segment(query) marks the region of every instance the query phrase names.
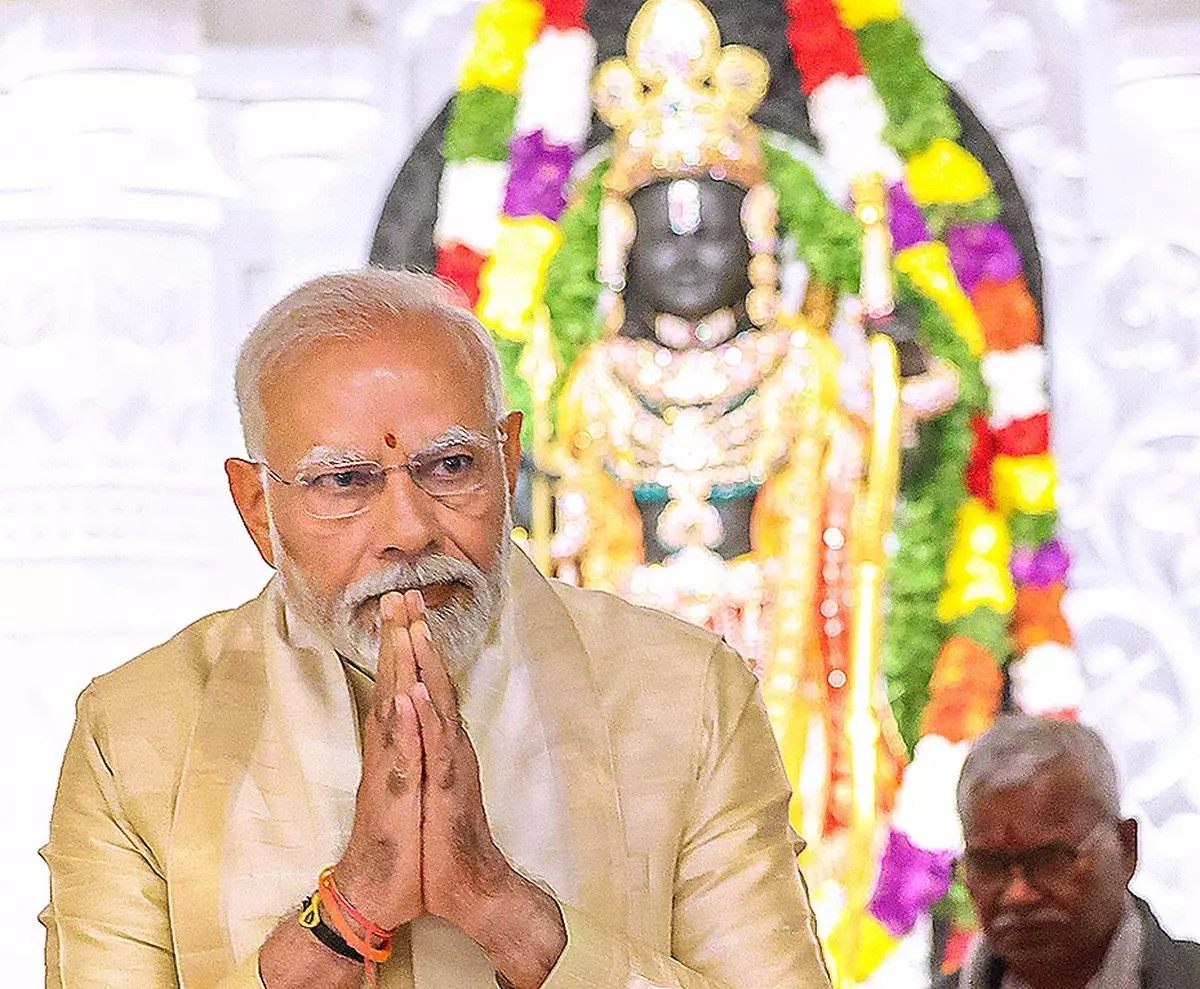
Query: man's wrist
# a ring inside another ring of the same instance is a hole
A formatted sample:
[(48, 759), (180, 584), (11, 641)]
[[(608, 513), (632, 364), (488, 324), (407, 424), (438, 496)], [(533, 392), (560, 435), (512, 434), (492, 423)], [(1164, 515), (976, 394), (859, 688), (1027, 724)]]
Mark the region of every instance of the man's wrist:
[(566, 928), (557, 902), (551, 895), (511, 869), (508, 880), (490, 895), (478, 901), (463, 930), (486, 951), (497, 972), (518, 989), (535, 989), (541, 985), (554, 967), (566, 946)]

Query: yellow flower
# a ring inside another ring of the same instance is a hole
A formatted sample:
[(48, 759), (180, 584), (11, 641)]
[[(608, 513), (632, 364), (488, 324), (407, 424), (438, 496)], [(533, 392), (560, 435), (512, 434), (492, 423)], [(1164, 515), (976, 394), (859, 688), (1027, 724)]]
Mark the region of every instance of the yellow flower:
[(964, 568), (968, 559), (976, 557), (999, 566), (1007, 566), (1011, 555), (1011, 537), (1002, 515), (990, 509), (979, 498), (969, 498), (959, 511), (954, 546), (947, 562), (947, 568), (951, 570)]
[(851, 30), (858, 30), (873, 22), (896, 20), (901, 14), (900, 0), (837, 0), (837, 5), (842, 22)]
[(998, 510), (1007, 513), (1016, 510), (1033, 514), (1055, 511), (1056, 467), (1052, 457), (1049, 453), (1023, 457), (997, 456), (993, 464), (993, 491)]
[(1016, 600), (1010, 576), (1004, 568), (985, 563), (977, 558), (971, 567), (978, 571), (962, 583), (952, 583), (944, 590), (937, 607), (937, 618), (945, 624), (965, 616), (980, 607), (988, 607), (1003, 615), (1010, 613)]
[(895, 261), (896, 267), (910, 277), (916, 285), (942, 309), (960, 336), (965, 340), (974, 356), (980, 356), (986, 347), (982, 325), (969, 298), (961, 288), (951, 266), (949, 251), (945, 244), (938, 242), (925, 242), (898, 252)]
[(992, 189), (991, 181), (981, 164), (968, 152), (953, 142), (941, 137), (933, 141), (927, 149), (909, 159), (906, 165), (908, 189), (914, 200), (923, 207), (938, 203), (961, 204), (973, 202), (987, 195)]
[(855, 917), (843, 916), (829, 939), (834, 945), (847, 936), (842, 927), (854, 924), (858, 925), (856, 950), (851, 958), (841, 960), (844, 967), (843, 974), (854, 984), (865, 981), (895, 949), (898, 942), (877, 919), (868, 913)]
[(518, 93), (528, 50), (538, 36), (544, 12), (542, 5), (532, 0), (493, 0), (478, 11), (473, 27), (471, 49), (459, 77), (459, 88), (464, 90), (485, 86), (510, 94)]
[(540, 301), (549, 262), (561, 244), (562, 236), (558, 226), (540, 216), (521, 219), (501, 218), (499, 235), (492, 255), (482, 270), (480, 278), (480, 296), (477, 312), (482, 322), (495, 334), (506, 339), (527, 340), (529, 333), (529, 323), (536, 304)]
[(970, 498), (959, 509), (953, 548), (947, 560), (947, 585), (938, 604), (938, 618), (946, 623), (966, 615), (979, 606), (989, 607), (1003, 614), (1011, 611), (1015, 601), (1015, 592), (1008, 567), (1011, 550), (1011, 538), (1001, 513), (991, 510), (978, 498)]

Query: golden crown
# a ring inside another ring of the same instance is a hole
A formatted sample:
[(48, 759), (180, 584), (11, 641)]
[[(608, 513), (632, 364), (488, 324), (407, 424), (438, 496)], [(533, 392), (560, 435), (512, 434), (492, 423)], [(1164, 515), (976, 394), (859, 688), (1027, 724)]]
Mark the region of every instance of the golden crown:
[(706, 175), (750, 188), (764, 178), (758, 128), (749, 118), (767, 94), (770, 68), (761, 53), (738, 44), (722, 47), (718, 26), (708, 9), (697, 0), (649, 0), (633, 19), (627, 38), (627, 58), (614, 58), (601, 65), (593, 82), (593, 98), (600, 118), (615, 131), (615, 149), (603, 184), (610, 193), (625, 196), (650, 183), (669, 176)]

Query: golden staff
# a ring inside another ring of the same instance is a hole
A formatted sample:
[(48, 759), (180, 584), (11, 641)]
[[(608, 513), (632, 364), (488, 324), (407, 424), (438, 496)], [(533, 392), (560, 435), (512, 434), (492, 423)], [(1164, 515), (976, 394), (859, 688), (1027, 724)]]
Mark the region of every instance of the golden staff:
[(549, 410), (551, 393), (559, 372), (552, 337), (548, 310), (544, 305), (538, 307), (531, 326), (530, 339), (523, 349), (518, 365), (518, 372), (529, 387), (532, 400), (532, 455), (535, 468), (531, 483), (532, 513), (530, 541), (534, 562), (543, 573), (549, 575), (551, 565), (552, 514), (553, 490), (550, 476), (553, 470), (552, 430)]
[[(855, 578), (849, 665), (847, 733), (850, 757), (851, 813), (844, 884), (846, 899), (842, 923), (833, 937), (849, 972), (853, 971), (874, 873), (874, 848), (878, 816), (877, 786), (880, 733), (873, 702), (879, 671), (879, 657), (882, 645), (886, 543), (898, 491), (901, 449), (901, 410), (898, 358), (892, 339), (879, 332), (869, 342), (872, 405), (865, 495), (858, 505), (854, 527)], [(853, 184), (856, 213), (863, 226), (863, 272), (860, 293), (867, 316), (890, 314), (895, 300), (890, 267), (892, 244), (886, 223), (883, 183), (879, 176), (869, 176)], [(847, 973), (842, 984), (854, 982)]]
[(851, 808), (845, 877), (846, 903), (839, 955), (852, 971), (874, 873), (874, 849), (877, 821), (877, 785), (880, 727), (874, 712), (873, 697), (877, 682), (883, 626), (884, 580), (886, 561), (885, 542), (891, 526), (892, 511), (898, 488), (900, 453), (900, 410), (897, 355), (889, 337), (879, 333), (870, 343), (873, 408), (866, 496), (859, 511), (855, 583), (848, 681), (849, 711), (846, 728), (850, 755)]

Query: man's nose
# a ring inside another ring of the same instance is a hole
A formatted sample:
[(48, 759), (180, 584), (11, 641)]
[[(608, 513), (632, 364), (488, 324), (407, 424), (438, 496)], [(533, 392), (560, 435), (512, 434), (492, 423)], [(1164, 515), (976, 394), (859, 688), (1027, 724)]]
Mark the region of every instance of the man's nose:
[(371, 511), (378, 535), (380, 553), (397, 552), (407, 557), (423, 555), (436, 541), (438, 528), (434, 512), (435, 500), (420, 488), (403, 467), (386, 472), (384, 487)]
[(1042, 893), (1029, 881), (1023, 866), (1015, 862), (1010, 869), (1000, 893), (1000, 903), (1007, 905), (1020, 905), (1033, 903), (1040, 899)]

